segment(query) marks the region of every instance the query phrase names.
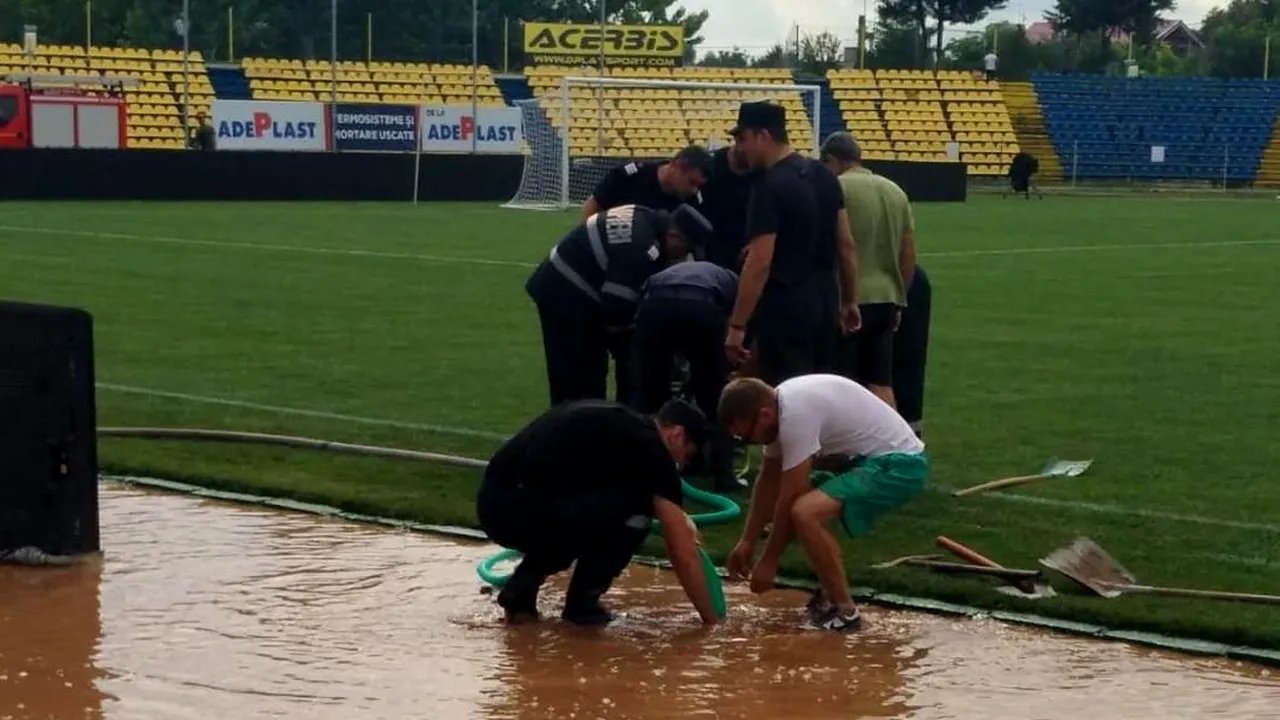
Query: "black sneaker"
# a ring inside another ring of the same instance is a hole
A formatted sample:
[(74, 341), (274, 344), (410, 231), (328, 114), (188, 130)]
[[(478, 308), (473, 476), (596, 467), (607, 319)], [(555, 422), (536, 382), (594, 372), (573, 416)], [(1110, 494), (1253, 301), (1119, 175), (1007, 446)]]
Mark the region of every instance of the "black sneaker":
[(811, 624), (818, 629), (839, 632), (855, 632), (861, 630), (863, 623), (859, 611), (855, 610), (851, 613), (843, 613), (834, 607), (828, 606), (827, 612), (820, 616), (814, 616), (810, 618)]
[(613, 614), (599, 603), (595, 602), (591, 604), (582, 606), (566, 605), (561, 615), (562, 619), (573, 624), (585, 627), (602, 627), (608, 625), (613, 619)]

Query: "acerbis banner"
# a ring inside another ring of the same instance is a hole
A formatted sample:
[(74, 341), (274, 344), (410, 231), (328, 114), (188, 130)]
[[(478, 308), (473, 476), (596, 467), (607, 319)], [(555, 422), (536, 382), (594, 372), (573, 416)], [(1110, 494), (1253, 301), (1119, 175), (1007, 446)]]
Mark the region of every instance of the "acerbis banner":
[(578, 65), (600, 56), (602, 47), (606, 64), (616, 66), (673, 66), (682, 64), (685, 52), (684, 28), (680, 25), (607, 25), (603, 29), (598, 25), (534, 22), (525, 22), (524, 27), (524, 50), (526, 59), (536, 64)]

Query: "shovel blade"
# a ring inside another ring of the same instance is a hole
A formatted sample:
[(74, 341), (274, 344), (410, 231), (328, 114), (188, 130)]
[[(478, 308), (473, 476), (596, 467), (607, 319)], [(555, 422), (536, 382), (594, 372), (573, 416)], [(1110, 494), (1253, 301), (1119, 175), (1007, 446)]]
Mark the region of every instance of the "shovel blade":
[(1076, 477), (1084, 473), (1092, 464), (1093, 460), (1076, 461), (1053, 459), (1046, 463), (1041, 474), (1047, 477)]

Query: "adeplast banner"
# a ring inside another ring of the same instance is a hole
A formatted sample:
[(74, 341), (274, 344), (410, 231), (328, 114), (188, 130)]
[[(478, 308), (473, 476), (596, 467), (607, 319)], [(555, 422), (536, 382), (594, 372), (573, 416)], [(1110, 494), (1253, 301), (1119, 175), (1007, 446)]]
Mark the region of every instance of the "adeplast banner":
[(415, 106), (356, 104), (337, 104), (333, 115), (334, 143), (337, 150), (348, 151), (414, 152), (418, 112)]
[(471, 152), (474, 144), (475, 152), (490, 154), (519, 154), (522, 135), (522, 114), (518, 108), (478, 108), (474, 117), (470, 106), (425, 106), (422, 110), (422, 151), (427, 152)]
[(672, 66), (681, 64), (685, 53), (685, 33), (682, 25), (613, 25), (524, 22), (524, 51), (526, 59), (535, 64), (577, 65), (603, 55), (607, 65), (654, 66)]
[(213, 121), (217, 134), (217, 149), (222, 150), (255, 150), (322, 151), (327, 149), (328, 129), (326, 123), (327, 113), (324, 104), (311, 102), (241, 100), (214, 100), (212, 107)]

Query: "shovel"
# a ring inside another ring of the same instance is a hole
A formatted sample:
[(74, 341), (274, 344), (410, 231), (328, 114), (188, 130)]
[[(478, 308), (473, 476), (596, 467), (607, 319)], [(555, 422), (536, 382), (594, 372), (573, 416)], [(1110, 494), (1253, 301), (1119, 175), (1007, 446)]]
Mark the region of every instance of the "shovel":
[[(997, 588), (1000, 592), (1018, 597), (1037, 599), (1056, 595), (1051, 586), (1042, 578), (1021, 576), (1014, 575), (1003, 578), (1008, 585)], [(1007, 568), (979, 553), (975, 550), (946, 536), (940, 536), (935, 539), (938, 546), (974, 565), (994, 570), (1007, 570)]]
[(1126, 593), (1135, 593), (1280, 605), (1280, 596), (1138, 585), (1135, 576), (1121, 565), (1097, 543), (1087, 538), (1079, 538), (1069, 545), (1054, 551), (1040, 561), (1041, 564), (1066, 576), (1103, 597), (1114, 598)]
[(1043, 479), (1058, 477), (1072, 478), (1083, 474), (1092, 464), (1093, 460), (1079, 461), (1073, 461), (1050, 459), (1038, 474), (1005, 478), (958, 490), (952, 494), (956, 497), (962, 497), (992, 490), (1020, 485)]

